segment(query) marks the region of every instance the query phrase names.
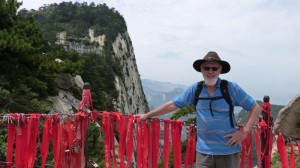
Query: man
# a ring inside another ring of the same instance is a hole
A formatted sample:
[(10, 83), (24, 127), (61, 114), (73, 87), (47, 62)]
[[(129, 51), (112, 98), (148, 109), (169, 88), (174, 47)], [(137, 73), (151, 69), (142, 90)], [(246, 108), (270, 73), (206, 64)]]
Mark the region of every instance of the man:
[[(220, 74), (224, 74), (230, 71), (230, 65), (228, 62), (221, 60), (216, 52), (211, 51), (202, 59), (197, 60), (192, 64), (195, 70), (202, 73), (204, 79), (202, 91), (201, 92), (199, 98), (203, 98), (197, 102), (196, 107), (197, 133), (196, 160), (196, 168), (235, 168), (239, 167), (239, 158), (238, 154), (241, 150), (240, 144), (251, 130), (257, 120), (261, 109), (254, 99), (250, 96), (234, 82), (228, 82), (228, 90), (233, 106), (240, 106), (250, 112), (246, 123), (241, 129), (237, 130), (235, 119), (232, 126), (230, 123), (229, 106), (225, 99), (213, 99), (216, 97), (222, 97), (220, 86), (221, 80), (219, 77)], [(197, 87), (197, 82), (191, 86), (179, 96), (174, 99), (149, 112), (140, 116), (140, 120), (146, 120), (147, 118), (165, 114), (173, 111), (178, 108), (182, 108), (188, 106), (193, 105), (195, 92)]]

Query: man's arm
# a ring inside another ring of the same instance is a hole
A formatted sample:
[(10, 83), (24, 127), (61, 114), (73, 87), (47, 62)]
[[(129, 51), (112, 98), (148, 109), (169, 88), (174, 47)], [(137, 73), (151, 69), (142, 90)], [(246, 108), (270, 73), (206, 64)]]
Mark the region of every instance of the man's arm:
[(231, 146), (235, 146), (239, 143), (240, 143), (246, 138), (248, 134), (252, 129), (255, 123), (258, 119), (259, 113), (260, 115), (261, 107), (256, 103), (251, 110), (246, 123), (241, 129), (232, 134), (229, 134), (224, 137), (226, 137), (230, 138), (226, 144), (226, 145)]
[(166, 114), (173, 111), (177, 109), (177, 106), (172, 102), (174, 101), (171, 101), (167, 102), (163, 104), (159, 107), (145, 114), (140, 115), (140, 120), (145, 120), (149, 118), (161, 115)]
[(252, 109), (251, 110), (246, 123), (243, 128), (247, 135), (250, 131), (251, 131), (256, 121), (258, 121), (258, 117), (261, 111), (261, 107), (256, 103)]

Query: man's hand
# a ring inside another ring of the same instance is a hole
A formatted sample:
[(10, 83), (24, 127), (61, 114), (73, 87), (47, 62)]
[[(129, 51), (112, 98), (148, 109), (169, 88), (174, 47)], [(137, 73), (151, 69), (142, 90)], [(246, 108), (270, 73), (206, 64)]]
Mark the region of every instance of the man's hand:
[(230, 138), (226, 144), (228, 146), (235, 146), (242, 142), (247, 136), (248, 134), (242, 127), (241, 129), (236, 131), (235, 133), (230, 134), (223, 136), (226, 138)]
[(139, 115), (139, 121), (143, 121), (148, 119), (149, 118), (155, 117), (161, 115), (172, 112), (173, 111), (177, 109), (177, 106), (172, 102), (174, 101), (170, 101), (165, 103), (164, 104), (157, 108), (145, 114), (137, 114), (138, 117)]
[(138, 121), (144, 121), (148, 119), (148, 117), (147, 113), (143, 114), (139, 114), (135, 115), (140, 118), (139, 119)]
[(261, 110), (260, 106), (256, 103), (251, 110), (246, 123), (244, 126), (234, 133), (230, 134), (229, 134), (223, 137), (230, 138), (226, 144), (226, 145), (231, 146), (235, 146), (239, 143), (240, 143), (246, 138), (248, 134), (252, 129), (254, 125), (258, 118), (258, 116)]

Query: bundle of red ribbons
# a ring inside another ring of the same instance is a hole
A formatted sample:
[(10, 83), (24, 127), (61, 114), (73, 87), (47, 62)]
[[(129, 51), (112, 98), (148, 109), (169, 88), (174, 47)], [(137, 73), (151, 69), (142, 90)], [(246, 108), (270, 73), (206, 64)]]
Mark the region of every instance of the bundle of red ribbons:
[[(163, 167), (166, 168), (170, 166), (169, 157), (170, 153), (173, 152), (173, 166), (176, 168), (181, 168), (184, 161), (184, 167), (188, 168), (193, 166), (195, 159), (196, 137), (196, 126), (190, 125), (187, 130), (187, 143), (185, 153), (185, 158), (182, 158), (181, 143), (181, 137), (183, 121), (166, 119), (162, 120), (156, 118), (145, 121), (139, 121), (139, 116), (129, 115), (124, 115), (118, 112), (94, 111), (87, 113), (80, 111), (77, 114), (73, 115), (52, 114), (53, 115), (35, 114), (21, 114), (17, 113), (7, 114), (6, 117), (10, 118), (8, 124), (8, 135), (7, 144), (6, 167), (10, 168), (15, 167), (21, 168), (34, 167), (36, 159), (40, 153), (41, 163), (40, 167), (45, 167), (46, 162), (49, 151), (50, 142), (52, 142), (55, 168), (80, 168), (85, 167), (86, 161), (85, 148), (85, 144), (89, 122), (96, 120), (101, 119), (100, 125), (105, 136), (105, 142), (104, 147), (106, 168), (114, 167), (127, 168), (131, 167), (134, 163), (137, 168), (153, 168), (158, 167), (159, 161), (159, 153), (162, 152)], [(298, 145), (298, 152), (300, 152), (300, 142), (285, 142), (281, 133), (277, 138), (277, 145), (282, 167), (296, 167), (295, 162), (294, 145)], [(272, 143), (273, 136), (272, 131), (267, 131), (262, 123), (255, 131), (256, 150), (258, 161), (258, 167), (262, 167), (261, 164), (262, 158), (267, 149), (261, 149), (261, 136), (268, 135), (267, 143)], [(245, 167), (245, 158), (248, 157), (246, 165), (252, 168), (252, 133), (250, 132), (246, 139), (242, 142), (241, 161), (241, 168)], [(270, 160), (271, 156), (266, 156), (264, 166), (270, 167)], [(43, 121), (43, 129), (41, 134), (39, 127), (41, 121)], [(289, 159), (287, 154), (286, 143), (290, 148)], [(163, 144), (160, 143), (161, 135), (161, 131), (163, 132)], [(136, 151), (136, 157), (133, 161), (134, 151)], [(163, 130), (160, 128), (163, 123)]]
[[(137, 168), (153, 168), (158, 167), (159, 161), (159, 152), (162, 151), (163, 163), (164, 168), (169, 167), (170, 146), (172, 145), (174, 161), (174, 167), (178, 168), (182, 166), (181, 137), (183, 121), (177, 120), (162, 120), (156, 118), (145, 121), (138, 122), (139, 117), (132, 115), (124, 115), (118, 112), (94, 111), (89, 114), (79, 111), (77, 114), (69, 116), (56, 113), (52, 115), (34, 114), (17, 114), (19, 113), (6, 114), (10, 119), (8, 123), (8, 134), (6, 162), (14, 164), (7, 164), (8, 168), (16, 167), (21, 168), (34, 167), (37, 156), (40, 152), (41, 163), (40, 167), (45, 167), (46, 162), (49, 151), (50, 142), (52, 141), (54, 160), (54, 168), (80, 168), (85, 167), (86, 162), (85, 153), (85, 143), (87, 132), (89, 122), (101, 118), (101, 122), (99, 122), (105, 136), (105, 142), (104, 147), (106, 168), (114, 167), (127, 168), (132, 166), (134, 150), (136, 153), (135, 163)], [(196, 132), (195, 128), (192, 124), (188, 129), (186, 154), (184, 160), (185, 168), (193, 166), (195, 156)], [(163, 134), (163, 148), (160, 143), (161, 131), (161, 120), (164, 125)], [(43, 120), (43, 131), (40, 136), (39, 122)], [(117, 132), (118, 136), (115, 136)]]
[[(38, 145), (39, 146), (41, 158), (41, 168), (45, 167), (46, 159), (48, 154), (50, 141), (52, 141), (53, 146), (54, 164), (54, 168), (65, 168), (70, 167), (79, 168), (84, 167), (85, 163), (84, 154), (85, 142), (89, 118), (85, 113), (79, 112), (72, 118), (66, 117), (62, 120), (59, 118), (59, 114), (49, 115), (34, 114), (24, 115), (16, 113), (7, 115), (11, 118), (11, 122), (8, 123), (8, 130), (7, 149), (6, 162), (15, 164), (9, 164), (5, 167), (9, 167), (28, 168), (33, 167), (37, 156)], [(44, 119), (42, 140), (40, 140), (39, 124), (42, 117)]]

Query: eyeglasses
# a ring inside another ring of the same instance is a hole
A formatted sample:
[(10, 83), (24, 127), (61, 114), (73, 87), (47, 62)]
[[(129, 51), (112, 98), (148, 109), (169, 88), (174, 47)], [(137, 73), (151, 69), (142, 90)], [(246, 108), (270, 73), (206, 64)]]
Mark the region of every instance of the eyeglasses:
[(219, 70), (220, 67), (212, 67), (206, 66), (202, 68), (206, 71), (210, 71), (209, 70), (215, 71)]

